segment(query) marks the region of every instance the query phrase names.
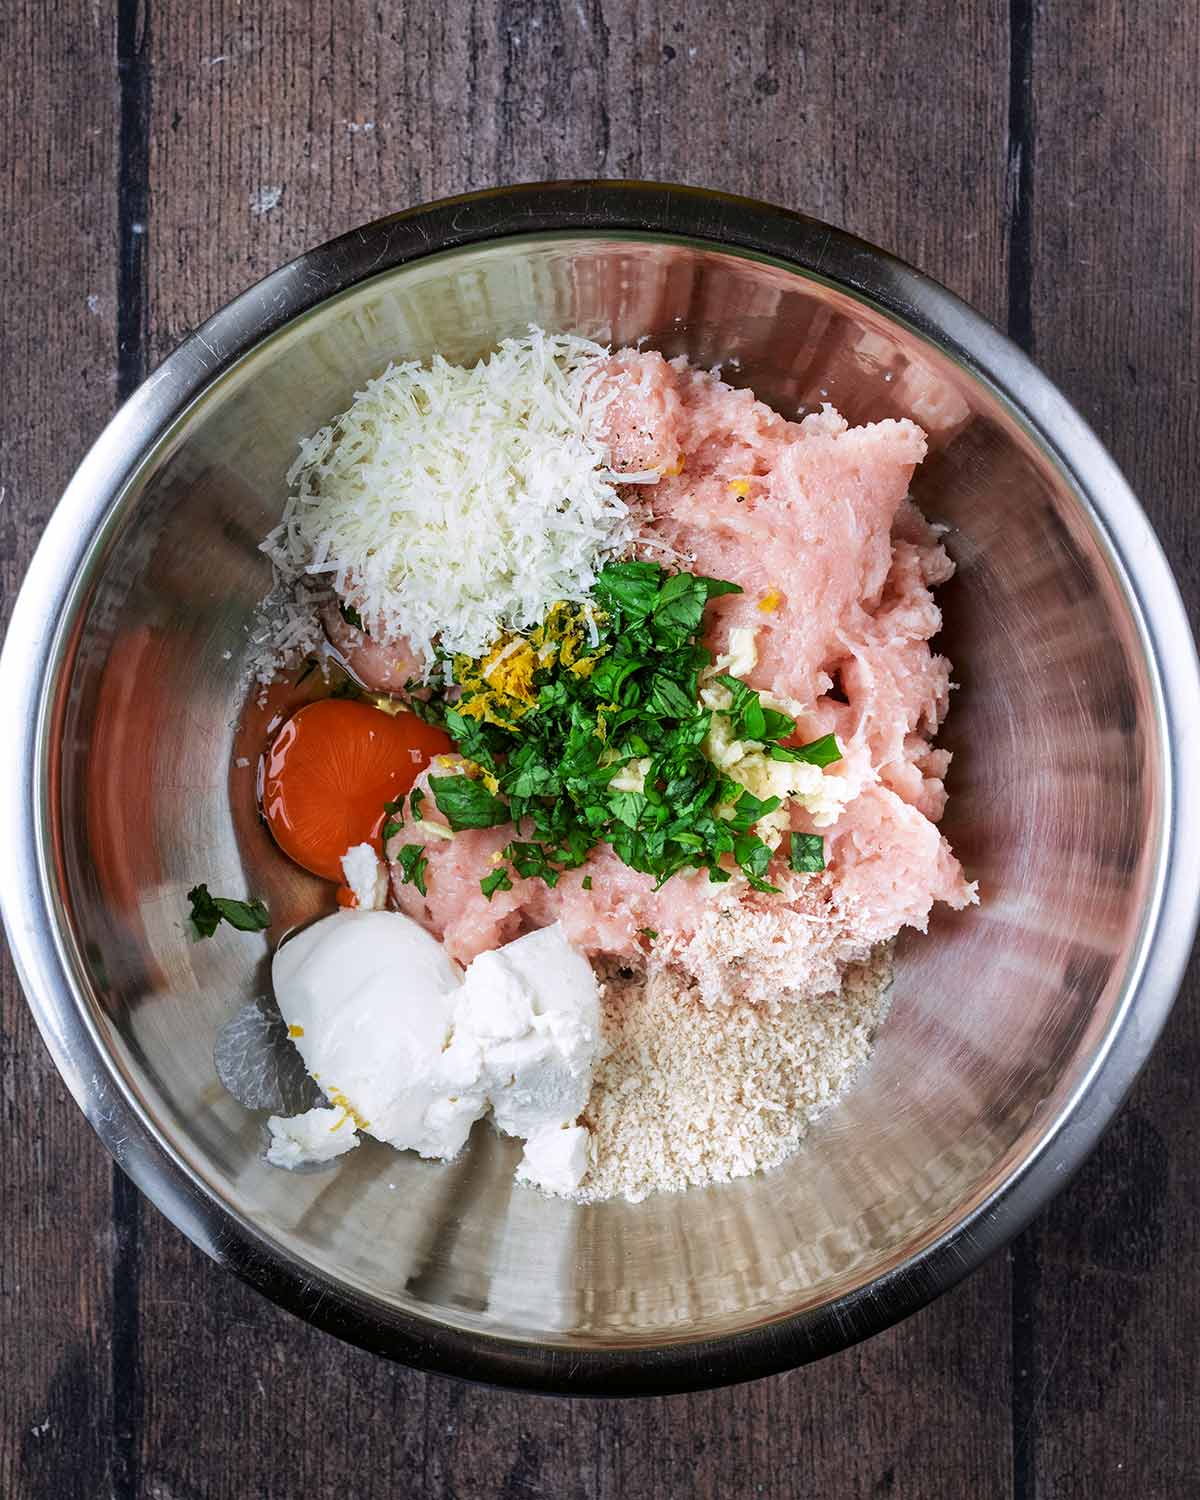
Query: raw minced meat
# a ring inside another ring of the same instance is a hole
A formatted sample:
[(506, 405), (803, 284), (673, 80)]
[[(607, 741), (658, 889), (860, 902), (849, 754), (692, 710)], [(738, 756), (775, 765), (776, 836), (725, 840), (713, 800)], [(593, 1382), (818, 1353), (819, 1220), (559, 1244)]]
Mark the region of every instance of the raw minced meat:
[[(705, 642), (716, 654), (730, 650), (732, 631), (753, 631), (757, 664), (741, 674), (751, 687), (771, 693), (795, 715), (804, 740), (835, 732), (845, 756), (825, 773), (843, 779), (846, 809), (826, 834), (827, 869), (822, 875), (792, 876), (778, 859), (770, 872), (782, 895), (759, 897), (740, 880), (715, 888), (704, 874), (675, 876), (660, 890), (602, 846), (551, 890), (539, 879), (514, 879), (512, 889), (485, 898), (479, 884), (513, 834), (510, 826), (427, 838), (427, 896), (393, 876), (399, 907), (438, 935), (461, 963), (533, 926), (561, 919), (570, 940), (590, 955), (680, 971), (703, 1003), (831, 994), (844, 970), (907, 924), (924, 930), (935, 901), (961, 908), (975, 893), (935, 823), (943, 811), (948, 754), (931, 744), (949, 705), (950, 663), (928, 646), (942, 623), (931, 589), (951, 576), (953, 565), (936, 535), (907, 498), (912, 472), (925, 454), (925, 435), (911, 420), (889, 420), (852, 429), (830, 406), (795, 423), (712, 375), (652, 352), (615, 355), (603, 377), (617, 388), (604, 413), (613, 468), (664, 470), (657, 485), (640, 487), (639, 500), (649, 508), (638, 550), (647, 557), (677, 556), (690, 571), (738, 582), (744, 593), (719, 598), (709, 607)], [(795, 808), (791, 825), (813, 832), (807, 814)]]

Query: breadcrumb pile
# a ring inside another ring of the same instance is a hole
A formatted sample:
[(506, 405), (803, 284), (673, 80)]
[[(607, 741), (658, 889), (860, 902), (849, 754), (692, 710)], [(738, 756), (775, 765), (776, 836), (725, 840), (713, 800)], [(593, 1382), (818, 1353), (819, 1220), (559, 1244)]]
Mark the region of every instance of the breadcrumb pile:
[(838, 1099), (866, 1060), (889, 1003), (892, 974), (892, 944), (880, 944), (865, 961), (846, 967), (839, 990), (817, 998), (782, 999), (770, 1005), (710, 1005), (679, 970), (664, 966), (644, 975), (613, 968), (602, 979), (602, 1032), (606, 1053), (598, 1065), (583, 1121), (593, 1133), (592, 1164), (575, 1196), (584, 1203), (619, 1196), (636, 1203), (652, 1193), (723, 1181), (776, 1166), (795, 1151), (814, 1121)]

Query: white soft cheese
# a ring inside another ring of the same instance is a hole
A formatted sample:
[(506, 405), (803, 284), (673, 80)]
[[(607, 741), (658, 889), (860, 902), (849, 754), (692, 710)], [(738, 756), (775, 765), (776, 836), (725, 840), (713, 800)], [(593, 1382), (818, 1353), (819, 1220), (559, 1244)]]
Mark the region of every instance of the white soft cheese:
[(523, 1156), (516, 1173), (517, 1179), (552, 1193), (566, 1195), (578, 1188), (590, 1165), (591, 1136), (585, 1127), (573, 1125), (540, 1131), (527, 1139)]
[(451, 1101), (441, 1058), (450, 1038), (453, 1006), (461, 975), (435, 939), (412, 921), (390, 911), (345, 911), (317, 922), (278, 948), (272, 967), (277, 1004), (308, 1070), (332, 1104), (351, 1112), (354, 1126), (402, 1149), (411, 1148), (428, 1157), (453, 1156), (460, 1149), (479, 1110), (468, 1100), (460, 1110)]
[(345, 1109), (318, 1107), (294, 1117), (271, 1116), (267, 1122), (272, 1137), (266, 1159), (273, 1165), (290, 1168), (309, 1163), (325, 1162), (345, 1153), (359, 1143), (353, 1120)]
[(599, 998), (595, 976), (588, 961), (567, 943), (559, 924), (526, 935), (497, 950), (480, 954), (469, 967), (456, 1003), (454, 1035), (450, 1052), (469, 1048), (479, 1058), (479, 1077), (489, 1099), (497, 1127), (507, 1134), (528, 1137), (542, 1130), (572, 1123), (586, 1104), (599, 1043)]
[[(450, 1159), (460, 1151), (473, 1123), (490, 1109), (500, 1131), (527, 1138), (573, 1126), (588, 1097), (600, 1044), (598, 987), (591, 966), (568, 942), (557, 924), (475, 959), (463, 980), (436, 940), (400, 913), (347, 911), (317, 922), (277, 951), (273, 974), (278, 1005), (307, 1067), (335, 1108), (290, 1121), (272, 1119), (271, 1160), (285, 1166), (326, 1159), (355, 1143), (357, 1130), (427, 1157)], [(338, 1111), (347, 1111), (346, 1143), (333, 1152), (328, 1138)], [(545, 1170), (554, 1181), (564, 1180), (578, 1160), (578, 1148)]]
[(346, 884), (354, 894), (359, 910), (368, 911), (382, 909), (386, 904), (388, 888), (388, 879), (385, 866), (370, 843), (365, 842), (349, 848), (340, 861)]

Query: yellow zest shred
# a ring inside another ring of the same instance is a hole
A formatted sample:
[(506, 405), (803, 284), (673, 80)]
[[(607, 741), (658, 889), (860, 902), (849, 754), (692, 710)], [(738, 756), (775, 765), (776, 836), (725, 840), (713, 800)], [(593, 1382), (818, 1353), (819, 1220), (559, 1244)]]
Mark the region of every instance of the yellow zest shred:
[(764, 613), (774, 612), (782, 601), (782, 596), (776, 589), (770, 589), (758, 602), (757, 608)]
[(606, 715), (619, 711), (620, 703), (615, 702), (599, 705), (596, 710), (596, 728), (594, 732), (603, 744), (607, 742), (607, 730)]
[(345, 1095), (335, 1088), (326, 1088), (324, 1091), (331, 1105), (336, 1108), (340, 1108), (343, 1112), (342, 1118), (331, 1128), (331, 1132), (340, 1129), (347, 1119), (352, 1119), (357, 1129), (364, 1130), (368, 1129), (368, 1123), (354, 1108)]
[(464, 758), (463, 765), (469, 777), (481, 781), (493, 796), (498, 795), (499, 789), (499, 782), (495, 775), (477, 762)]
[(291, 1039), (300, 1038), (305, 1034), (303, 1026), (291, 1023), (288, 1027), (288, 1034)]
[[(454, 707), (465, 717), (515, 730), (519, 720), (536, 706), (535, 673), (559, 664), (579, 676), (589, 676), (607, 647), (591, 648), (592, 633), (588, 621), (601, 625), (606, 617), (593, 606), (560, 601), (550, 606), (543, 621), (526, 636), (507, 631), (498, 638), (483, 657), (476, 659), (460, 655), (452, 659), (453, 680), (461, 687), (461, 697)], [(494, 795), (497, 789), (493, 779), (475, 768)]]
[(684, 454), (680, 453), (672, 464), (662, 470), (663, 477), (674, 477), (679, 475), (684, 472), (685, 462)]
[(729, 482), (728, 489), (737, 496), (745, 497), (748, 493), (750, 488), (750, 482), (745, 479), (737, 479)]

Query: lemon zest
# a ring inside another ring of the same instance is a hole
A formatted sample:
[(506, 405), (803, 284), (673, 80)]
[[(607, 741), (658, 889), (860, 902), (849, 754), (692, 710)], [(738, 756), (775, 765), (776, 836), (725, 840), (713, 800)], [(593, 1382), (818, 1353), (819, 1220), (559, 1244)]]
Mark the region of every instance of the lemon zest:
[(335, 1088), (326, 1088), (324, 1091), (331, 1105), (343, 1111), (343, 1117), (331, 1128), (331, 1132), (340, 1129), (347, 1119), (353, 1120), (356, 1129), (364, 1130), (368, 1129), (368, 1123), (357, 1111), (343, 1093)]

